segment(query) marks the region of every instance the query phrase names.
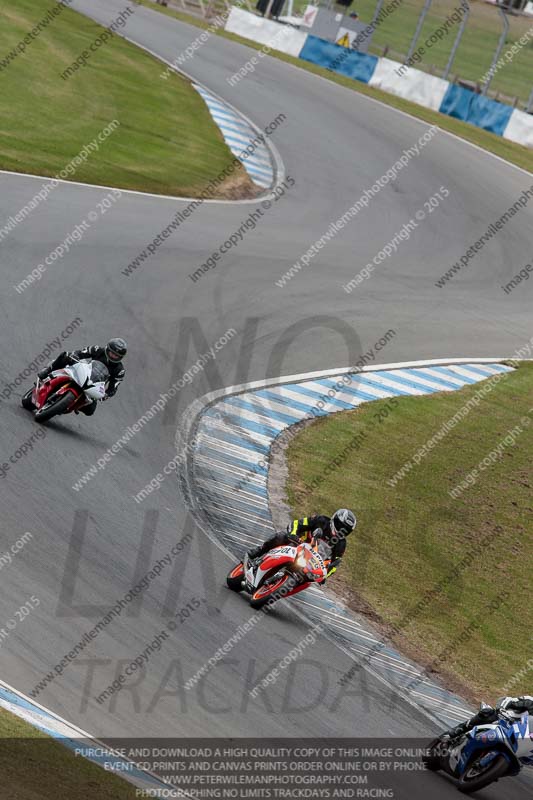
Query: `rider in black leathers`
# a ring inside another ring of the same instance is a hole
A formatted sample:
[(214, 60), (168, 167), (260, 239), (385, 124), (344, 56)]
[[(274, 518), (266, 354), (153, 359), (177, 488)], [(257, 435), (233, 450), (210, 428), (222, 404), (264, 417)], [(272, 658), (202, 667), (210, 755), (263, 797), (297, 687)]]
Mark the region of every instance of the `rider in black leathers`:
[(489, 724), (496, 722), (499, 719), (501, 710), (515, 712), (517, 717), (527, 711), (533, 716), (533, 696), (521, 696), (519, 697), (507, 697), (500, 700), (495, 708), (488, 706), (482, 709), (474, 716), (467, 721), (458, 725), (441, 735), (440, 739), (454, 739), (463, 735), (478, 725)]
[[(122, 361), (127, 352), (127, 344), (123, 338), (114, 338), (104, 347), (94, 345), (79, 350), (61, 352), (50, 365), (38, 373), (40, 380), (46, 379), (52, 371), (64, 368), (82, 359), (90, 359), (99, 361), (107, 367), (110, 377), (106, 387), (106, 399), (113, 396), (124, 377), (125, 373)], [(94, 415), (97, 405), (96, 399), (80, 408), (79, 411), (88, 416)]]
[(261, 557), (274, 548), (289, 544), (297, 544), (305, 541), (309, 542), (320, 528), (321, 538), (331, 547), (331, 562), (328, 569), (328, 578), (336, 572), (346, 549), (346, 538), (354, 529), (356, 525), (356, 518), (352, 511), (345, 509), (340, 509), (331, 517), (320, 515), (316, 515), (295, 520), (287, 526), (287, 531), (277, 533), (262, 544), (248, 552), (248, 558), (253, 559)]

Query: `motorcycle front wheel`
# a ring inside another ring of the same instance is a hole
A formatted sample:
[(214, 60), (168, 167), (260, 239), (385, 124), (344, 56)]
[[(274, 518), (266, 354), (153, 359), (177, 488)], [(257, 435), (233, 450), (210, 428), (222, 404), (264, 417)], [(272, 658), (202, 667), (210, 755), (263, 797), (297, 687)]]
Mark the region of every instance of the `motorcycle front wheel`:
[(288, 573), (284, 573), (278, 578), (266, 582), (252, 594), (250, 603), (253, 609), (258, 609), (269, 603), (275, 602), (281, 596), (280, 592), (290, 579), (292, 575)]
[(32, 400), (33, 388), (25, 393), (21, 399), (21, 404), (24, 409), (31, 411), (35, 409), (35, 407)]
[(242, 591), (243, 587), (244, 574), (244, 570), (242, 562), (235, 567), (231, 570), (226, 579), (228, 588), (233, 591), (238, 592)]
[(438, 738), (431, 742), (427, 748), (427, 755), (422, 756), (422, 761), (426, 768), (430, 771), (437, 771), (441, 769), (441, 761), (439, 756), (435, 754), (434, 749), (440, 744), (441, 740)]
[(35, 412), (35, 420), (42, 423), (46, 422), (55, 416), (66, 412), (75, 399), (75, 396), (73, 392), (69, 391), (62, 395), (47, 402), (42, 408)]
[(483, 754), (473, 762), (469, 766), (465, 772), (460, 778), (458, 786), (459, 791), (463, 793), (470, 793), (481, 789), (496, 781), (508, 772), (509, 766), (508, 762), (503, 755), (499, 755), (484, 769), (480, 772), (476, 769), (476, 765), (483, 756)]

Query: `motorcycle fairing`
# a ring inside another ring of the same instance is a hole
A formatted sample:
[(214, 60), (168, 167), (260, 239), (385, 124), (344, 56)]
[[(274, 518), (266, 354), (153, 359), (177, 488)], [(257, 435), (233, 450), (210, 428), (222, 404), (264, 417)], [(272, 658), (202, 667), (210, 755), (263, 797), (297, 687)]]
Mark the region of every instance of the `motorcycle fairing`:
[(480, 751), (486, 751), (486, 756), (479, 762), (484, 766), (499, 755), (503, 755), (509, 763), (509, 775), (516, 775), (522, 770), (516, 754), (518, 745), (516, 733), (513, 729), (513, 724), (502, 719), (498, 723), (475, 726), (466, 736), (463, 742), (451, 751), (449, 758), (449, 762), (457, 777), (461, 777), (465, 773), (475, 754)]
[(246, 573), (246, 581), (253, 589), (257, 589), (266, 578), (274, 575), (286, 565), (292, 565), (296, 562), (298, 566), (302, 567), (300, 560), (305, 562), (305, 574), (308, 581), (323, 579), (327, 573), (327, 568), (323, 558), (320, 554), (306, 543), (302, 543), (298, 545), (285, 545), (273, 549), (263, 556), (262, 560), (255, 568), (250, 565)]
[(46, 403), (49, 396), (53, 393), (61, 395), (69, 391), (74, 392), (76, 399), (69, 409), (83, 406), (94, 400), (102, 399), (106, 395), (105, 381), (109, 376), (107, 368), (98, 362), (93, 362), (87, 358), (66, 367), (52, 372), (48, 380), (42, 383), (38, 380), (35, 385), (32, 395), (32, 401), (36, 408), (40, 408)]
[(516, 737), (516, 754), (521, 763), (533, 765), (533, 731), (531, 728), (531, 718), (528, 712), (524, 712), (520, 720), (512, 724), (513, 731)]
[(68, 390), (75, 392), (78, 400), (81, 396), (75, 387), (70, 385), (64, 378), (69, 377), (65, 370), (58, 370), (53, 373), (49, 380), (42, 383), (38, 381), (34, 388), (32, 400), (35, 406), (39, 408), (45, 404), (48, 398), (52, 393), (63, 394)]
[(261, 583), (269, 573), (274, 574), (273, 570), (280, 570), (283, 566), (293, 563), (297, 552), (297, 547), (289, 546), (281, 546), (273, 549), (263, 556), (261, 562), (255, 567), (249, 563), (245, 578), (247, 583), (253, 589), (257, 589)]
[(63, 371), (72, 378), (75, 382), (90, 399), (101, 399), (106, 395), (105, 380), (110, 376), (106, 367), (98, 362), (93, 362), (89, 359), (85, 359), (66, 367)]

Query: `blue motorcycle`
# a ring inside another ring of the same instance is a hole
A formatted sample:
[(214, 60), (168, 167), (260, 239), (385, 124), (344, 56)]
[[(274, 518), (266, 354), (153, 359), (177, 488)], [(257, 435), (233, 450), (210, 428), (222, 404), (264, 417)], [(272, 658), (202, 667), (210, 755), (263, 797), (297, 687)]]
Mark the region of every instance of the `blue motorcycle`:
[(465, 734), (455, 739), (438, 738), (431, 742), (423, 761), (427, 769), (434, 771), (442, 770), (458, 781), (457, 789), (465, 794), (477, 791), (502, 778), (519, 775), (524, 765), (533, 766), (533, 732), (530, 728), (530, 719), (528, 711), (519, 716), (499, 708), (499, 718), (494, 724), (484, 724), (476, 726)]

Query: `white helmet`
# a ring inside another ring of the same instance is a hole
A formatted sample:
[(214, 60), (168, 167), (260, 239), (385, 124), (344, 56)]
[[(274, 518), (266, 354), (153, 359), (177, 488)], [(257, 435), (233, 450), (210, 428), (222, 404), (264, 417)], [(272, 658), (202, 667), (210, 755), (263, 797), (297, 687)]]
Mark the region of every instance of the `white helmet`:
[(331, 519), (331, 531), (333, 535), (338, 535), (344, 537), (349, 535), (353, 531), (356, 526), (357, 522), (355, 514), (349, 509), (342, 508), (342, 509), (337, 510)]

